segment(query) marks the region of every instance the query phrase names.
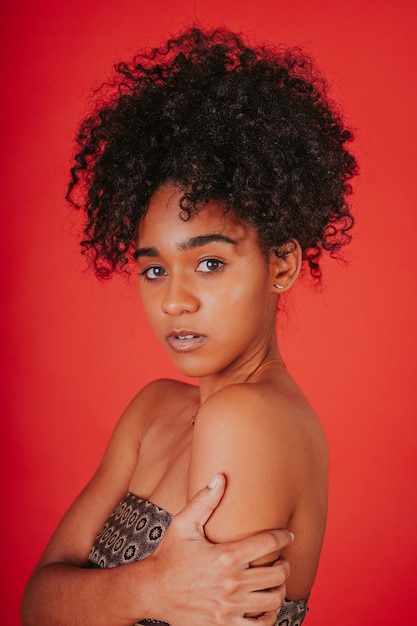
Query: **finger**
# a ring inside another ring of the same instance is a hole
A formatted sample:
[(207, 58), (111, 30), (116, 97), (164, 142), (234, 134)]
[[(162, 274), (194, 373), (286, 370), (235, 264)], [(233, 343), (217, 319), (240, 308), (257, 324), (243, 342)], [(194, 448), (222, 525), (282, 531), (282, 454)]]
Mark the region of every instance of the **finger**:
[(285, 591), (281, 589), (270, 590), (270, 591), (254, 593), (248, 598), (246, 604), (246, 611), (247, 615), (258, 615), (262, 617), (266, 614), (271, 615), (276, 619), (277, 614), (285, 598)]
[(186, 506), (175, 518), (191, 529), (198, 529), (201, 534), (204, 534), (203, 527), (212, 514), (215, 509), (218, 505), (223, 495), (225, 488), (225, 477), (221, 474), (217, 474), (210, 482), (208, 486), (199, 491)]
[(282, 549), (294, 541), (294, 535), (287, 530), (268, 530), (251, 536), (229, 544), (230, 548), (238, 554), (241, 565), (245, 567), (251, 562), (275, 552), (280, 553)]
[(246, 592), (259, 592), (265, 590), (275, 590), (280, 588), (285, 584), (288, 579), (290, 570), (289, 563), (283, 560), (273, 566), (252, 568), (248, 568), (241, 573), (241, 579), (242, 589)]
[(263, 615), (259, 617), (255, 620), (257, 624), (259, 624), (263, 626), (273, 626), (276, 624), (278, 611), (273, 611), (265, 612)]

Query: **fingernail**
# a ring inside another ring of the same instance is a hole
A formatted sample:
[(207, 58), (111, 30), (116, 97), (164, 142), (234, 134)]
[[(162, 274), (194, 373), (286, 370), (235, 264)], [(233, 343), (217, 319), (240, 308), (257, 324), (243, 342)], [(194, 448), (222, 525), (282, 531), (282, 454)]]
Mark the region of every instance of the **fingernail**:
[(292, 543), (294, 540), (295, 536), (290, 530), (289, 532), (291, 539)]
[(208, 484), (208, 488), (212, 489), (216, 487), (219, 483), (219, 478), (220, 478), (218, 474), (216, 474), (211, 480)]

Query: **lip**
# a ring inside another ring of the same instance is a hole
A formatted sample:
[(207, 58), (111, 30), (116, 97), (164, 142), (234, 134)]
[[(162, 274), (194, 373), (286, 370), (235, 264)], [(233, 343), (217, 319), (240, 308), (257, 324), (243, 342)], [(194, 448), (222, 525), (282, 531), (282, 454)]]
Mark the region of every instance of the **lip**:
[(199, 334), (200, 333), (194, 331), (182, 329), (178, 331), (173, 331), (165, 338), (168, 344), (175, 352), (186, 352), (196, 350), (207, 342), (207, 336)]

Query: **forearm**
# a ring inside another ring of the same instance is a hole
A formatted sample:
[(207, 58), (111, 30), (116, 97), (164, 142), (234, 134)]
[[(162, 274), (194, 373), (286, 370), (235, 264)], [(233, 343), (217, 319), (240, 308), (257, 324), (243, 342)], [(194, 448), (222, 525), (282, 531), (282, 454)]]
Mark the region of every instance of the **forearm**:
[(203, 533), (204, 525), (218, 504), (224, 492), (225, 480), (220, 475), (217, 481), (197, 494), (186, 508), (174, 518), (158, 547), (148, 558), (130, 564), (108, 569), (89, 569), (52, 561), (57, 558), (48, 553), (42, 558), (50, 564), (38, 566), (28, 583), (22, 605), (22, 626), (129, 626), (145, 618), (163, 621), (176, 626), (193, 623), (203, 626), (210, 626), (214, 623), (244, 625), (248, 623), (243, 617), (244, 613), (266, 614), (258, 620), (260, 626), (270, 626), (275, 623), (276, 614), (285, 596), (285, 585), (289, 572), (288, 563), (281, 561), (273, 567), (248, 568), (248, 564), (273, 552), (279, 553), (291, 541), (288, 531), (270, 531), (252, 536), (240, 542), (218, 545), (208, 542)]
[(22, 626), (83, 626), (87, 623), (91, 626), (130, 626), (144, 617), (153, 617), (151, 608), (152, 598), (155, 591), (156, 582), (151, 560), (145, 560), (115, 568), (103, 569), (83, 568), (61, 563), (53, 563), (40, 568), (34, 572), (27, 586), (22, 604)]

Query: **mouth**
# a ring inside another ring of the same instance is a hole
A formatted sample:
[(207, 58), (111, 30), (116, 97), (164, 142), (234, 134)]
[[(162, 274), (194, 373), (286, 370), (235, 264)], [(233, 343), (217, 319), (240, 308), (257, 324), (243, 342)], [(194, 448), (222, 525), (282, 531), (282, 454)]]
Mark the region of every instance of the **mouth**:
[(166, 339), (167, 342), (170, 347), (177, 352), (186, 352), (194, 350), (202, 346), (207, 340), (207, 336), (203, 335), (190, 331), (184, 331), (182, 330), (177, 332), (175, 331), (169, 334)]

